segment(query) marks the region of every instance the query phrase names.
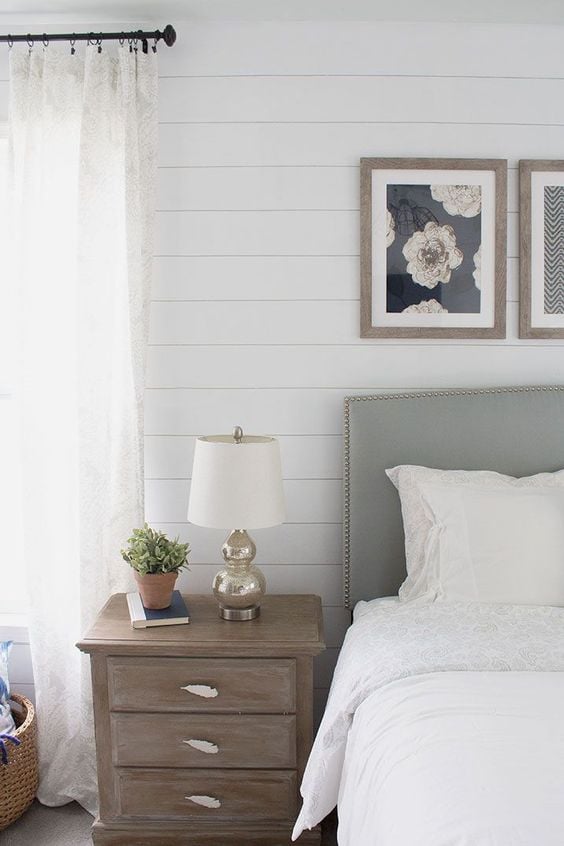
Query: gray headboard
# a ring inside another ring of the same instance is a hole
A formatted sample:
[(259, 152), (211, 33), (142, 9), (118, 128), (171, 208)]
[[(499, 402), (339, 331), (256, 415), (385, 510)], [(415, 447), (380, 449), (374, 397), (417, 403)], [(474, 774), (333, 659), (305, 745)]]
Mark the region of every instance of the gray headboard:
[(445, 391), (345, 397), (344, 444), (344, 586), (346, 607), (353, 607), (358, 600), (396, 594), (405, 576), (404, 540), (398, 494), (383, 470), (398, 464), (416, 464), (445, 469), (488, 469), (517, 476), (564, 468), (564, 386)]

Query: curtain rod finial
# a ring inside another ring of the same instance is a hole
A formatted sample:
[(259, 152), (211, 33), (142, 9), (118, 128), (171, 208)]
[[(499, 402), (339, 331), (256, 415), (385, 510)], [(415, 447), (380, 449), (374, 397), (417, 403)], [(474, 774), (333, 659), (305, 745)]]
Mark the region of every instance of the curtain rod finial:
[(169, 24), (164, 29), (162, 35), (164, 41), (167, 46), (173, 46), (176, 40), (176, 32), (173, 26)]

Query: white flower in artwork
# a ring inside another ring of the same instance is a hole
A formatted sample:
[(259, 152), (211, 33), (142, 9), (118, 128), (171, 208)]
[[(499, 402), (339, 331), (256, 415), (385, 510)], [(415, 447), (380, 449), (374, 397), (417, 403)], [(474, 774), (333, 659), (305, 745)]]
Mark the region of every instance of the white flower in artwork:
[(473, 271), (473, 275), (475, 282), (476, 287), (481, 291), (481, 244), (476, 253), (475, 253), (473, 258), (475, 267), (475, 270)]
[(456, 234), (450, 225), (441, 226), (434, 222), (428, 222), (422, 231), (416, 231), (403, 247), (403, 254), (407, 261), (407, 271), (412, 277), (414, 282), (430, 289), (434, 288), (439, 282), (448, 283), (451, 277), (451, 271), (460, 265), (463, 259), (463, 253), (456, 245)]
[(445, 210), (451, 215), (459, 215), (467, 218), (474, 217), (480, 213), (481, 209), (481, 186), (477, 185), (434, 185), (430, 186), (431, 194), (434, 200), (442, 203)]
[(391, 212), (387, 209), (387, 220), (386, 243), (386, 247), (389, 247), (393, 242), (395, 238), (395, 224)]
[(408, 306), (407, 308), (403, 309), (403, 313), (414, 313), (429, 314), (448, 313), (448, 309), (444, 308), (436, 299), (432, 298), (432, 299)]

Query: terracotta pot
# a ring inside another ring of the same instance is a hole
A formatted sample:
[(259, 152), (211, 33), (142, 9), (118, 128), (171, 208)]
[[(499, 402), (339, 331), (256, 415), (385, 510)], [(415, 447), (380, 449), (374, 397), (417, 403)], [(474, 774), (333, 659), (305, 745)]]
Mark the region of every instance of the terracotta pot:
[(151, 574), (141, 575), (136, 571), (134, 574), (136, 580), (143, 604), (148, 609), (158, 610), (170, 607), (173, 589), (178, 576), (177, 572)]

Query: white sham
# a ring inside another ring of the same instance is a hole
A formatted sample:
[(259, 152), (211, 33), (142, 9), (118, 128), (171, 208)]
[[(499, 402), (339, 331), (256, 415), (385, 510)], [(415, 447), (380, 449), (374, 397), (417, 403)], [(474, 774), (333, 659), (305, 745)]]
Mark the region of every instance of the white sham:
[[(488, 471), (440, 470), (412, 465), (400, 465), (386, 471), (399, 493), (404, 527), (407, 576), (399, 591), (401, 600), (432, 600), (446, 598), (519, 603), (564, 605), (564, 470), (519, 478)], [(456, 563), (448, 559), (454, 555)]]

